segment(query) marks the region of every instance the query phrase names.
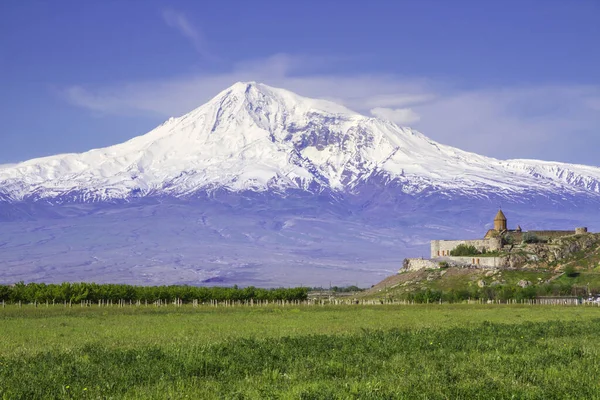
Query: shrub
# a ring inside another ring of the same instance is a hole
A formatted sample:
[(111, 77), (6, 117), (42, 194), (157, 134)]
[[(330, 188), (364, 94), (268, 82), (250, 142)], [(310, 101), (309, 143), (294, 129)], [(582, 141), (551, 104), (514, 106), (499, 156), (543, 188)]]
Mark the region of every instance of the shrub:
[(356, 292), (360, 292), (364, 290), (354, 285), (350, 285), (352, 286), (342, 287), (335, 286), (331, 287), (331, 291), (335, 292), (336, 293), (341, 293)]
[(461, 244), (457, 246), (457, 247), (450, 251), (450, 255), (453, 256), (469, 256), (478, 255), (482, 254), (476, 247), (472, 245)]
[(548, 239), (543, 237), (537, 236), (536, 234), (528, 232), (523, 233), (523, 239), (522, 239), (524, 243), (532, 244), (535, 243), (544, 243), (548, 242)]
[(538, 236), (533, 233), (525, 232), (522, 239), (524, 243), (539, 243), (539, 239)]
[(564, 273), (569, 277), (577, 277), (579, 274), (576, 270), (574, 266), (570, 265), (569, 265), (564, 268)]
[(510, 245), (514, 244), (515, 240), (514, 241), (514, 236), (509, 233), (507, 233), (502, 236), (502, 240), (503, 244), (507, 244)]

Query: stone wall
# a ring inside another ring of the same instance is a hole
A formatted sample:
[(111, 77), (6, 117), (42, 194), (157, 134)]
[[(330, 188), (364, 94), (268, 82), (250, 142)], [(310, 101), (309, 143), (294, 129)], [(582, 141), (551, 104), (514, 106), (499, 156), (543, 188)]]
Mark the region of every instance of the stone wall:
[(439, 269), (441, 261), (453, 266), (463, 266), (461, 267), (472, 266), (483, 269), (490, 268), (503, 268), (507, 266), (508, 262), (506, 257), (455, 257), (451, 256), (437, 259), (409, 258), (405, 259), (403, 263), (403, 267), (400, 272), (405, 271), (416, 271), (426, 269)]
[(561, 237), (573, 235), (575, 235), (576, 231), (575, 230), (569, 231), (549, 230), (537, 231), (533, 230), (535, 231), (528, 231), (527, 233), (536, 235), (537, 236), (543, 238), (551, 239)]
[(468, 240), (437, 240), (431, 241), (431, 258), (441, 257), (450, 255), (450, 251), (456, 248), (457, 246), (462, 244), (474, 246), (477, 250), (481, 251), (485, 250), (490, 251), (498, 250), (502, 248), (501, 238), (488, 238), (490, 239)]
[(440, 268), (439, 263), (432, 260), (419, 258), (406, 258), (403, 263), (403, 267), (401, 271), (416, 271), (424, 269), (431, 269)]
[(448, 257), (444, 257), (444, 261), (447, 261), (450, 265), (465, 266), (475, 266), (479, 268), (503, 268), (508, 266), (508, 261), (506, 257), (483, 257), (479, 256), (465, 257), (457, 257), (452, 256)]

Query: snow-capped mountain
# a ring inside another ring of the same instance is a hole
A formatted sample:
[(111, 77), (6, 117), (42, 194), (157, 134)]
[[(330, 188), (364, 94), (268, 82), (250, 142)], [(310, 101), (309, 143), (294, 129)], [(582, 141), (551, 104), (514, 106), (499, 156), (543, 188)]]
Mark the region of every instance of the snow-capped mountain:
[(80, 154), (66, 154), (31, 160), (17, 164), (0, 166), (0, 201), (16, 202), (42, 199), (58, 202), (86, 202), (163, 195), (182, 197), (219, 189), (231, 191), (274, 191), (281, 194), (292, 188), (313, 192), (327, 191), (346, 193), (360, 192), (362, 185), (375, 181), (385, 184), (392, 183), (403, 194), (417, 194), (432, 190), (440, 192), (450, 191), (485, 197), (487, 192), (507, 197), (528, 192), (559, 194), (581, 194), (600, 197), (600, 168), (529, 160), (497, 160), (436, 143), (415, 130), (398, 126), (390, 121), (364, 116), (331, 102), (302, 97), (288, 91), (256, 83), (236, 83), (202, 106), (179, 118), (172, 118), (150, 132), (121, 144)]
[(289, 92), (254, 83), (237, 83), (194, 111), (168, 121), (147, 134), (117, 145), (80, 154), (64, 154), (0, 167), (0, 283), (84, 281), (148, 284), (254, 285), (261, 286), (373, 284), (401, 268), (403, 258), (427, 255), (429, 239), (480, 238), (490, 225), (501, 204), (512, 228), (519, 224), (525, 229), (572, 229), (576, 226), (588, 226), (592, 232), (600, 230), (600, 168), (529, 160), (497, 160), (436, 143), (420, 133), (380, 119), (363, 116), (331, 102), (304, 98)]

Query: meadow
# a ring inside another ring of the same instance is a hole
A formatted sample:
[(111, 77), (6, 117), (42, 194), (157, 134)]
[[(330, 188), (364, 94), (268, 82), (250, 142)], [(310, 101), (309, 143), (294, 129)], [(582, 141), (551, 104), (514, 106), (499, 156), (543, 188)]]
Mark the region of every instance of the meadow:
[(181, 399), (455, 399), (462, 398), (501, 399), (589, 399), (600, 398), (600, 308), (588, 306), (423, 304), (419, 305), (341, 306), (194, 307), (190, 306), (142, 307), (41, 307), (8, 305), (0, 310), (0, 399)]

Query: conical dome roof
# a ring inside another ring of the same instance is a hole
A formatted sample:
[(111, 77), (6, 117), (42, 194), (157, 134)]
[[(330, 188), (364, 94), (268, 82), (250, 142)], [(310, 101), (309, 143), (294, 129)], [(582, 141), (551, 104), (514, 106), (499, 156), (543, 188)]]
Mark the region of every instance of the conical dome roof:
[(506, 221), (507, 219), (502, 210), (499, 210), (494, 219), (495, 221), (498, 220)]

